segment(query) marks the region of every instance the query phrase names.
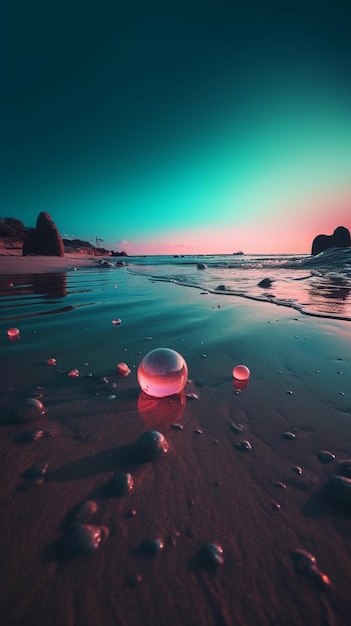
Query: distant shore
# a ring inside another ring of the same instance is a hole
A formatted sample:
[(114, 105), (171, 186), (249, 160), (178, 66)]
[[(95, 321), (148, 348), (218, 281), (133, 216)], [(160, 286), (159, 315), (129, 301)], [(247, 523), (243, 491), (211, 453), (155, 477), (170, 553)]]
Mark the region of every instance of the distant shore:
[(66, 271), (75, 267), (90, 267), (96, 263), (98, 257), (94, 256), (78, 254), (66, 254), (62, 257), (50, 256), (23, 256), (21, 251), (4, 252), (2, 248), (0, 251), (0, 274), (21, 274), (42, 273)]

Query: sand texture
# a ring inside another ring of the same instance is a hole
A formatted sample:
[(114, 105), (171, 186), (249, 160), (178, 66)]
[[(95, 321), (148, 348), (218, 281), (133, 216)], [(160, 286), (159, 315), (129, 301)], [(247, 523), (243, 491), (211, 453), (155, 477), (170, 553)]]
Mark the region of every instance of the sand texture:
[[(331, 498), (328, 485), (341, 460), (351, 458), (351, 404), (350, 323), (305, 317), (282, 307), (201, 293), (194, 289), (122, 275), (118, 284), (118, 303), (113, 312), (123, 320), (118, 328), (111, 324), (112, 312), (91, 315), (78, 308), (62, 317), (51, 315), (22, 331), (19, 341), (10, 343), (5, 330), (16, 321), (1, 320), (2, 372), (0, 402), (1, 505), (0, 564), (3, 575), (0, 590), (1, 623), (6, 626), (146, 626), (345, 626), (351, 623), (351, 540), (350, 511)], [(158, 400), (142, 394), (137, 381), (137, 364), (150, 349), (168, 345), (186, 357), (190, 379), (183, 395)], [(73, 527), (83, 522), (103, 529), (101, 547), (87, 555), (76, 554), (64, 541), (69, 532), (76, 543)], [(139, 460), (136, 443), (143, 432), (150, 429), (162, 432), (169, 444), (169, 451), (154, 461)], [(13, 415), (20, 403), (38, 386), (47, 410), (46, 417), (24, 424)], [(242, 362), (252, 370), (249, 385), (240, 391), (233, 385), (232, 368)], [(204, 544), (217, 544), (223, 549), (223, 562), (214, 567), (200, 556)], [(132, 474), (133, 489), (112, 493), (110, 481), (116, 472)], [(296, 560), (295, 550), (305, 550), (317, 559), (314, 569)], [(116, 377), (116, 363), (125, 361), (132, 371), (128, 377)], [(44, 476), (27, 476), (28, 468), (48, 463)], [(335, 454), (330, 463), (323, 463), (317, 454), (324, 449)], [(24, 431), (43, 431), (36, 440), (23, 441)], [(28, 263), (27, 272), (37, 272), (37, 259), (15, 260)], [(76, 509), (88, 500), (96, 503), (82, 513)], [(251, 443), (251, 451), (237, 447), (243, 440)], [(78, 367), (80, 377), (69, 377), (66, 372)], [(0, 258), (0, 269), (4, 274), (9, 260)], [(45, 365), (49, 357), (57, 358), (57, 366)], [(161, 548), (146, 542), (160, 539)]]

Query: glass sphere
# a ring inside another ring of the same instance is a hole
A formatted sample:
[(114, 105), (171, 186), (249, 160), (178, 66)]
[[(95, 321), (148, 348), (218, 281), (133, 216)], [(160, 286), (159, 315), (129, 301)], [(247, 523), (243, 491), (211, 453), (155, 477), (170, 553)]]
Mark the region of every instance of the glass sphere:
[(249, 368), (244, 365), (237, 365), (233, 370), (233, 376), (236, 380), (243, 381), (248, 380), (250, 376), (250, 372)]
[(187, 381), (188, 373), (187, 365), (184, 359), (180, 354), (173, 350), (168, 348), (158, 348), (150, 352), (142, 359), (137, 372), (138, 381), (142, 390), (148, 395), (159, 398), (168, 396), (179, 393), (182, 391)]

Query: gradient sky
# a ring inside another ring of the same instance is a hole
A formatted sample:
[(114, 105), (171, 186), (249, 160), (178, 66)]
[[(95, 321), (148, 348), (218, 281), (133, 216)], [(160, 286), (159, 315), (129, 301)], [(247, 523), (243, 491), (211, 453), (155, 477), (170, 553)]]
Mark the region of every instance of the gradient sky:
[(98, 235), (105, 247), (134, 254), (230, 253), (240, 249), (247, 253), (309, 253), (313, 237), (319, 233), (331, 234), (338, 225), (351, 226), (351, 2), (335, 0), (206, 1), (148, 2), (36, 0), (9, 4), (2, 22), (0, 152), (0, 215), (21, 218), (26, 226), (34, 226), (40, 211), (48, 211), (62, 235), (91, 240)]

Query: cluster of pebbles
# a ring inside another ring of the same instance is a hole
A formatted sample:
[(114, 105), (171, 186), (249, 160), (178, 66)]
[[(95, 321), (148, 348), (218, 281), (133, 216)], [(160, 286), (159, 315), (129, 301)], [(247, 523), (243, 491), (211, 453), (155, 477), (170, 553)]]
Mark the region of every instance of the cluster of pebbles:
[[(109, 528), (91, 522), (99, 507), (95, 501), (89, 500), (80, 504), (74, 512), (58, 544), (59, 554), (66, 558), (88, 555), (98, 550), (109, 537)], [(335, 473), (330, 479), (326, 487), (328, 495), (334, 502), (349, 513), (351, 512), (351, 459), (340, 461)], [(134, 445), (135, 460), (140, 463), (156, 461), (169, 451), (168, 441), (162, 433), (154, 430), (145, 431)], [(43, 397), (39, 387), (24, 399), (14, 411), (16, 419), (22, 423), (30, 423), (43, 419), (47, 411), (42, 401)], [(316, 557), (302, 549), (296, 549), (291, 553), (296, 571), (310, 576), (321, 589), (330, 585), (329, 577), (318, 569)], [(197, 555), (197, 563), (202, 569), (215, 570), (224, 563), (223, 548), (217, 543), (203, 543)], [(133, 476), (129, 473), (118, 472), (112, 478), (108, 486), (109, 493), (114, 497), (126, 496), (133, 488)], [(48, 467), (48, 463), (43, 463), (29, 468), (23, 473), (24, 486), (43, 483)], [(165, 546), (163, 538), (150, 538), (141, 543), (138, 551), (145, 556), (154, 557)], [(247, 452), (252, 450), (251, 442), (243, 438), (245, 428), (242, 424), (231, 422), (229, 426), (231, 431), (241, 438), (232, 444), (236, 450)], [(14, 440), (24, 443), (34, 441), (44, 435), (45, 431), (41, 429), (23, 431)], [(330, 463), (335, 460), (335, 454), (323, 449), (316, 454), (321, 463)], [(294, 432), (282, 432), (282, 437), (288, 440), (294, 440), (296, 436)], [(178, 424), (172, 424), (173, 429), (181, 430), (182, 426)], [(286, 488), (285, 483), (277, 482), (282, 489)], [(109, 384), (108, 379), (103, 379), (102, 384)], [(302, 473), (301, 469), (296, 467), (297, 473)]]

